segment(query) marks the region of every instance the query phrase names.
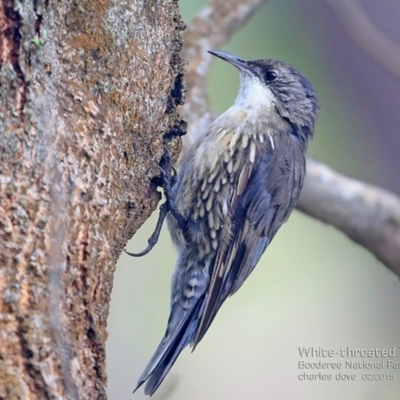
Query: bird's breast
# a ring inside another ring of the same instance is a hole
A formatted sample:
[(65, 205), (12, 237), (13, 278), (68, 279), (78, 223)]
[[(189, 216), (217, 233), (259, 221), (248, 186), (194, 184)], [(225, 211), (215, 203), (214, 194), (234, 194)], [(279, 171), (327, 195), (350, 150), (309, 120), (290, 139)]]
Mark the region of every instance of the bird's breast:
[[(251, 168), (269, 151), (274, 151), (274, 144), (272, 134), (266, 124), (261, 125), (255, 129), (251, 126), (246, 132), (229, 127), (221, 127), (217, 125), (206, 136), (188, 155), (182, 166), (178, 176), (178, 182), (175, 190), (178, 209), (188, 221), (188, 231), (191, 243), (198, 247), (200, 252), (206, 254), (214, 251), (223, 243), (228, 241), (231, 229), (233, 200), (244, 188), (243, 184), (248, 178)], [(189, 244), (171, 216), (169, 224), (173, 239), (178, 248), (186, 248)]]

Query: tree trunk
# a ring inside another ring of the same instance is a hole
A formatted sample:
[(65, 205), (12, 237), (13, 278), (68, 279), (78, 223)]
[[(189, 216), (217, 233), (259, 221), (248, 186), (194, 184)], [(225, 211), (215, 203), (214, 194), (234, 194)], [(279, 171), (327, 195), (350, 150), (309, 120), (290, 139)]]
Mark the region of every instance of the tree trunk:
[[(2, 0), (0, 7), (1, 42), (0, 49), (0, 298), (0, 399), (105, 399), (105, 357), (106, 324), (115, 263), (126, 242), (155, 208), (160, 196), (151, 180), (160, 173), (157, 167), (165, 145), (171, 146), (175, 158), (179, 149), (179, 136), (186, 127), (175, 110), (183, 95), (183, 68), (179, 53), (182, 44), (179, 31), (183, 29), (175, 0), (89, 1), (32, 1)], [(165, 134), (172, 139), (166, 144)]]

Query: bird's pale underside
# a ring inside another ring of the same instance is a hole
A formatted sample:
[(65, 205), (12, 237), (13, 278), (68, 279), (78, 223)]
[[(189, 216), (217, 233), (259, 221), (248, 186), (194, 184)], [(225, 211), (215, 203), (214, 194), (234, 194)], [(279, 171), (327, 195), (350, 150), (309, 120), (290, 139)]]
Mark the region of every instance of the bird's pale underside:
[(305, 77), (288, 65), (276, 60), (262, 60), (246, 61), (230, 54), (217, 51), (211, 53), (231, 63), (240, 70), (241, 84), (239, 94), (233, 106), (213, 122), (207, 132), (189, 150), (181, 164), (176, 183), (172, 190), (176, 205), (186, 222), (185, 232), (173, 216), (168, 216), (168, 226), (178, 254), (171, 290), (171, 311), (165, 335), (138, 382), (137, 388), (146, 382), (145, 393), (152, 395), (159, 386), (183, 349), (188, 345), (195, 347), (200, 342), (225, 299), (237, 291), (252, 271), (280, 227), (287, 219), (298, 201), (305, 174), (305, 153), (308, 141), (312, 136), (318, 108), (316, 97), (311, 85)]

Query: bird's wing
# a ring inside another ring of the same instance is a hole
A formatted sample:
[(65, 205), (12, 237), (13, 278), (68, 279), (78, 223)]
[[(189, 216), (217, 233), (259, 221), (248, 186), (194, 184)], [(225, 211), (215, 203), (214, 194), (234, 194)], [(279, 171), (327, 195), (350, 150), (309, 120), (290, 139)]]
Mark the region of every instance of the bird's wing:
[(251, 163), (246, 156), (230, 192), (231, 232), (226, 243), (219, 243), (218, 250), (213, 262), (210, 282), (201, 319), (193, 344), (194, 348), (203, 337), (224, 300), (238, 289), (250, 274), (261, 256), (281, 225), (285, 222), (297, 202), (302, 185), (305, 172), (304, 156), (300, 147), (286, 135), (275, 141), (274, 145), (264, 146)]

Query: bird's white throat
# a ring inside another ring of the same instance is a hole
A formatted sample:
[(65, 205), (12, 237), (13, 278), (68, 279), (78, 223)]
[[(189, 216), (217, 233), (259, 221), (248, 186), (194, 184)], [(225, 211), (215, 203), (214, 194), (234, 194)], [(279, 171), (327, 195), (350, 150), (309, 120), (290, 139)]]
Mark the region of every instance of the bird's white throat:
[(234, 104), (233, 107), (239, 107), (243, 109), (253, 109), (257, 110), (262, 107), (263, 108), (272, 108), (275, 104), (275, 97), (271, 90), (256, 77), (250, 76), (245, 73), (241, 73), (241, 82), (239, 92)]
[(248, 123), (253, 124), (260, 122), (260, 117), (262, 117), (262, 123), (270, 119), (276, 113), (275, 108), (275, 97), (271, 90), (261, 82), (258, 78), (242, 73), (241, 76), (241, 83), (239, 92), (233, 105), (215, 121), (219, 125), (225, 125), (230, 123), (228, 121), (235, 124), (240, 129), (242, 124)]

